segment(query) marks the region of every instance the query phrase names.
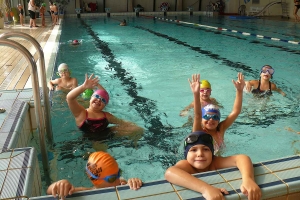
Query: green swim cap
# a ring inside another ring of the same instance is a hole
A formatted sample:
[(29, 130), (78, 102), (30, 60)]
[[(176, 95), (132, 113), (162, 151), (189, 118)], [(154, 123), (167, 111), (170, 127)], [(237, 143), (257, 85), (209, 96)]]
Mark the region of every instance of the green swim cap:
[(82, 94), (82, 98), (86, 100), (90, 99), (94, 92), (92, 89), (86, 89)]
[(46, 4), (44, 3), (40, 4), (44, 7), (46, 7)]

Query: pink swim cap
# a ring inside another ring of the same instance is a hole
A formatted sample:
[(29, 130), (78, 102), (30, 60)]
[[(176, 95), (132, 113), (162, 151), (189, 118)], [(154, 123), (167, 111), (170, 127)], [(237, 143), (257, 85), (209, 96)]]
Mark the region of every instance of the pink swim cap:
[(78, 40), (73, 40), (73, 43), (78, 43)]
[(97, 90), (92, 94), (97, 94), (101, 96), (102, 98), (106, 100), (106, 106), (108, 104), (109, 100), (109, 93), (108, 95), (107, 91), (103, 90)]

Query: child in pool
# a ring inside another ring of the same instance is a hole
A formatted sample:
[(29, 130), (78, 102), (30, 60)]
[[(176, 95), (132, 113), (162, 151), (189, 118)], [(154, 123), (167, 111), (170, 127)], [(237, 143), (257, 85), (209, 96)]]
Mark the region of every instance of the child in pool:
[(120, 26), (126, 26), (127, 24), (126, 20), (124, 19), (120, 24)]
[(277, 92), (281, 94), (282, 96), (286, 96), (286, 94), (279, 88), (273, 83), (271, 83), (270, 79), (272, 78), (275, 71), (270, 65), (266, 65), (261, 68), (260, 77), (260, 79), (258, 80), (251, 80), (246, 82), (246, 90), (249, 92), (253, 93), (255, 97), (260, 97), (260, 98), (264, 97), (268, 97), (272, 95), (272, 90)]
[[(75, 118), (76, 124), (80, 130), (84, 132), (86, 136), (100, 140), (106, 139), (110, 138), (115, 135), (118, 136), (131, 135), (136, 140), (140, 138), (143, 133), (143, 129), (135, 124), (118, 118), (112, 114), (108, 112), (104, 112), (103, 110), (109, 102), (109, 96), (106, 90), (102, 86), (99, 82), (98, 78), (93, 78), (93, 73), (89, 78), (86, 73), (85, 82), (68, 93), (67, 98), (67, 102), (70, 109), (72, 113)], [(99, 88), (93, 94), (89, 102), (89, 107), (86, 109), (78, 103), (77, 97), (81, 94), (88, 89), (92, 89), (95, 87)], [(114, 124), (114, 126), (108, 128), (108, 124)]]
[(228, 194), (227, 190), (223, 188), (217, 188), (211, 185), (210, 185), (194, 176), (192, 174), (210, 171), (232, 167), (236, 167), (240, 170), (242, 177), (242, 183), (240, 187), (242, 193), (247, 196), (249, 200), (261, 200), (261, 191), (257, 184), (255, 183), (253, 166), (250, 158), (245, 155), (235, 155), (227, 157), (222, 157), (214, 156), (213, 140), (212, 136), (202, 131), (197, 132), (193, 132), (186, 137), (184, 143), (184, 154), (185, 160), (181, 160), (171, 167), (165, 172), (165, 178), (171, 183), (193, 190), (202, 194), (205, 199), (224, 200), (224, 194)]
[[(213, 104), (218, 106), (221, 107), (222, 107), (216, 99), (211, 97), (211, 93), (212, 89), (211, 90), (211, 85), (208, 80), (202, 80), (200, 84), (200, 99), (201, 107), (203, 107), (209, 104)], [(189, 110), (194, 107), (194, 101), (192, 102), (180, 112), (180, 116), (186, 116)]]
[(236, 89), (236, 95), (232, 111), (227, 117), (226, 119), (220, 122), (220, 117), (221, 117), (219, 109), (216, 105), (210, 104), (207, 105), (201, 109), (200, 98), (200, 82), (199, 84), (200, 79), (200, 75), (193, 75), (191, 80), (189, 80), (190, 86), (192, 91), (194, 95), (194, 118), (193, 131), (204, 131), (208, 133), (213, 137), (214, 141), (214, 146), (215, 152), (214, 150), (215, 155), (220, 155), (225, 147), (224, 138), (225, 131), (231, 126), (240, 113), (242, 108), (243, 89), (245, 85), (243, 73), (238, 73), (238, 80), (236, 81), (232, 80), (233, 83)]
[[(78, 86), (78, 82), (76, 78), (70, 77), (71, 73), (70, 72), (67, 64), (65, 63), (63, 63), (59, 65), (58, 69), (58, 73), (57, 74), (61, 77), (54, 80), (50, 80), (48, 84), (48, 86), (50, 90), (54, 90), (54, 87), (56, 90), (60, 90), (69, 91), (77, 87)], [(56, 85), (56, 89), (55, 87)]]
[(120, 185), (129, 185), (130, 189), (134, 190), (138, 190), (142, 185), (142, 180), (138, 178), (131, 178), (127, 181), (120, 176), (121, 172), (115, 159), (108, 153), (99, 151), (100, 152), (95, 152), (90, 155), (85, 167), (86, 173), (89, 178), (94, 186), (93, 188), (79, 187), (74, 187), (69, 181), (64, 179), (53, 183), (49, 186), (47, 190), (47, 194), (52, 195), (56, 198), (58, 194), (61, 199), (65, 199), (65, 197), (79, 191), (90, 190), (98, 188), (112, 187)]

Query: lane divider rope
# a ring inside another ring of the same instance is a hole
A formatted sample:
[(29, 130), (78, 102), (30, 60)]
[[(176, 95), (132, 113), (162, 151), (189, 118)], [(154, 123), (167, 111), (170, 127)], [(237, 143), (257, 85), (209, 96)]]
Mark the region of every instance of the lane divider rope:
[(275, 38), (267, 36), (260, 35), (252, 33), (237, 31), (238, 30), (233, 30), (220, 27), (217, 27), (205, 25), (194, 23), (187, 22), (183, 21), (170, 19), (158, 17), (150, 16), (144, 16), (150, 18), (154, 18), (162, 21), (166, 21), (178, 23), (192, 25), (206, 28), (211, 29), (215, 29), (215, 30), (231, 32), (241, 34), (247, 36), (252, 36), (264, 39), (269, 39), (271, 40), (284, 42), (288, 43), (295, 44), (299, 45), (300, 43), (300, 42), (289, 40), (277, 38)]

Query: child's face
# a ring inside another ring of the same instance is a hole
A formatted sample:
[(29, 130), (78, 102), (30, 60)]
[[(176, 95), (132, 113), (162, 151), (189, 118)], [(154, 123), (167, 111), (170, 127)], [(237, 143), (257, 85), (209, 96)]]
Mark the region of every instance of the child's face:
[(200, 91), (200, 96), (201, 100), (205, 100), (203, 101), (209, 100), (211, 93), (211, 89), (209, 88), (201, 88)]
[(213, 157), (212, 153), (209, 147), (206, 146), (201, 144), (197, 144), (190, 148), (187, 154), (187, 160), (191, 166), (192, 165), (195, 168), (197, 169), (207, 171), (212, 161), (212, 157)]
[(107, 105), (101, 100), (101, 96), (100, 98), (97, 98), (93, 95), (90, 100), (90, 107), (94, 108), (95, 109), (100, 110), (105, 109), (103, 108)]
[(202, 123), (204, 128), (208, 130), (211, 130), (216, 129), (219, 123), (219, 120), (213, 119), (213, 116), (217, 114), (216, 113), (208, 112), (206, 113), (207, 115), (210, 119), (208, 119), (202, 118)]
[(66, 77), (70, 77), (70, 74), (68, 69), (62, 69), (64, 70), (60, 70), (59, 73), (60, 77), (62, 78)]

